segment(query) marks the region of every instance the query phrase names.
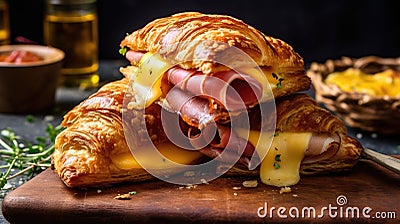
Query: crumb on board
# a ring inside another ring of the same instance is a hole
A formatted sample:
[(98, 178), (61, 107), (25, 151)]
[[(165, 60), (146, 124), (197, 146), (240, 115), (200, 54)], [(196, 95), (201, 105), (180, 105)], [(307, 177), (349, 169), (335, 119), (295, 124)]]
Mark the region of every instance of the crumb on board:
[(197, 188), (198, 185), (194, 185), (191, 184), (184, 186), (179, 186), (178, 188), (179, 190), (186, 189), (193, 189)]
[(254, 188), (258, 186), (258, 181), (256, 180), (250, 180), (248, 181), (243, 181), (242, 184), (244, 187), (250, 188)]
[(131, 195), (128, 193), (124, 194), (118, 194), (118, 195), (114, 197), (114, 199), (121, 200), (130, 200), (131, 199)]
[(198, 185), (188, 185), (184, 188), (189, 189), (193, 189), (197, 188)]
[(121, 200), (129, 200), (133, 197), (130, 196), (135, 195), (138, 193), (135, 191), (130, 191), (130, 192), (123, 194), (118, 194), (118, 195), (114, 197), (114, 199)]
[(286, 193), (290, 193), (291, 192), (291, 188), (289, 187), (281, 187), (280, 191), (278, 192), (281, 194)]

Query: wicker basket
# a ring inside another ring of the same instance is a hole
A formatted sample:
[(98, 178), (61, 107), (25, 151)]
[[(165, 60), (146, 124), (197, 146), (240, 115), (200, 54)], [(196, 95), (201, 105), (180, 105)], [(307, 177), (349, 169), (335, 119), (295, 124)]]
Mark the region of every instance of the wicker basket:
[(372, 96), (364, 93), (350, 92), (344, 92), (335, 85), (327, 84), (324, 81), (329, 74), (336, 71), (343, 71), (351, 67), (361, 69), (364, 73), (373, 74), (389, 69), (400, 71), (400, 58), (381, 58), (373, 56), (356, 59), (344, 57), (339, 60), (328, 60), (324, 63), (312, 63), (310, 68), (306, 73), (311, 78), (315, 90), (316, 100), (341, 117), (348, 126), (361, 129), (367, 131), (388, 135), (396, 134), (400, 134), (400, 97), (378, 96)]

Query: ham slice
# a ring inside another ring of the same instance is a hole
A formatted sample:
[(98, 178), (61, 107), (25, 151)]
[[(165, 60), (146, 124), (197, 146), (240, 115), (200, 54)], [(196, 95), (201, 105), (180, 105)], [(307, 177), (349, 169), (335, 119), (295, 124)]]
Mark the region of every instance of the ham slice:
[(308, 149), (306, 150), (304, 158), (302, 162), (303, 163), (312, 163), (330, 158), (336, 154), (340, 148), (341, 142), (340, 136), (337, 134), (332, 135), (327, 133), (321, 133), (319, 134), (313, 134), (313, 135), (310, 140), (308, 145)]
[[(254, 153), (255, 149), (253, 145), (245, 139), (241, 138), (231, 131), (230, 127), (222, 126), (217, 124), (217, 134), (212, 142), (206, 147), (199, 149), (199, 151), (207, 156), (212, 158), (216, 158), (222, 162), (229, 163), (236, 162), (233, 160), (238, 160), (237, 162), (242, 164), (246, 166), (246, 167), (250, 167), (250, 162), (255, 161), (259, 162), (260, 160), (257, 153)], [(198, 136), (194, 136), (189, 139), (192, 145), (198, 144), (200, 140)], [(202, 133), (202, 136), (208, 136), (208, 133)]]
[[(189, 70), (183, 69), (177, 66), (175, 66), (166, 71), (167, 81), (183, 90), (191, 93), (196, 96), (203, 98), (212, 99), (221, 106), (231, 111), (242, 111), (259, 103), (259, 99), (261, 99), (263, 92), (263, 88), (258, 81), (248, 75), (239, 73), (233, 70), (225, 71), (216, 73), (211, 76), (202, 73), (195, 70)], [(126, 58), (133, 64), (137, 65), (145, 53), (129, 50), (126, 54)]]
[(142, 52), (138, 52), (130, 50), (126, 52), (125, 56), (127, 60), (131, 62), (132, 63), (130, 64), (137, 65), (143, 56), (145, 54)]
[(226, 126), (218, 125), (218, 126), (219, 141), (217, 142), (211, 143), (210, 146), (214, 148), (227, 149), (232, 150), (234, 153), (248, 157), (252, 156), (255, 150), (254, 146), (249, 142), (245, 139), (241, 138), (231, 131), (231, 128)]
[(188, 124), (192, 126), (199, 127), (200, 130), (206, 125), (216, 119), (210, 112), (209, 106), (209, 102), (205, 99), (197, 97), (192, 97), (189, 93), (185, 92), (178, 88), (172, 88), (166, 98), (168, 102), (168, 106), (174, 111), (178, 112), (183, 120)]
[(191, 92), (194, 95), (204, 98), (213, 98), (220, 105), (231, 111), (239, 111), (255, 105), (259, 103), (259, 99), (261, 99), (263, 89), (259, 82), (253, 78), (247, 75), (238, 73), (232, 70), (228, 71), (219, 72), (210, 76), (194, 70), (186, 70), (175, 66), (167, 71), (166, 74), (168, 79), (171, 83), (185, 91)]

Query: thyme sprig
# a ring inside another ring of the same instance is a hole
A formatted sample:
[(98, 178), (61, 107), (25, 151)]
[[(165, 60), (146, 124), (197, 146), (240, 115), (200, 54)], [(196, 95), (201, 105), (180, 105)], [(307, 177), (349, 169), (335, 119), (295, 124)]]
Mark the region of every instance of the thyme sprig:
[[(52, 124), (48, 124), (46, 128), (47, 137), (37, 137), (35, 142), (30, 142), (24, 139), (9, 128), (1, 130), (0, 135), (0, 169), (5, 171), (0, 173), (0, 190), (6, 185), (8, 180), (12, 179), (20, 175), (24, 174), (28, 176), (32, 176), (51, 166), (51, 156), (54, 151), (54, 142), (56, 137), (62, 130), (61, 125), (57, 126), (53, 126)], [(17, 169), (17, 173), (13, 171)]]
[(284, 81), (284, 78), (279, 78), (279, 77), (276, 73), (272, 73), (273, 78), (277, 80), (278, 82), (276, 85), (277, 89), (281, 89), (282, 87), (282, 81)]
[(125, 55), (127, 51), (127, 48), (123, 47), (124, 48), (120, 48), (118, 52), (119, 52), (119, 54), (123, 55), (121, 56), (125, 56)]

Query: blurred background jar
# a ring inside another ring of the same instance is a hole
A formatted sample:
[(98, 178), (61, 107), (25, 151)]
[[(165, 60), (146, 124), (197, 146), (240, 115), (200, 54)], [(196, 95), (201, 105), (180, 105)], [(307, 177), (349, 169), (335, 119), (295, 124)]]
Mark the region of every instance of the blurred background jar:
[(96, 0), (46, 0), (46, 9), (44, 21), (44, 40), (46, 44), (63, 50), (65, 53), (64, 65), (61, 71), (61, 77), (60, 81), (62, 86), (73, 87), (88, 88), (97, 87), (99, 82), (98, 65), (98, 21)]
[(4, 0), (0, 0), (0, 45), (5, 45), (10, 43), (10, 39), (9, 18), (9, 14), (8, 3)]

